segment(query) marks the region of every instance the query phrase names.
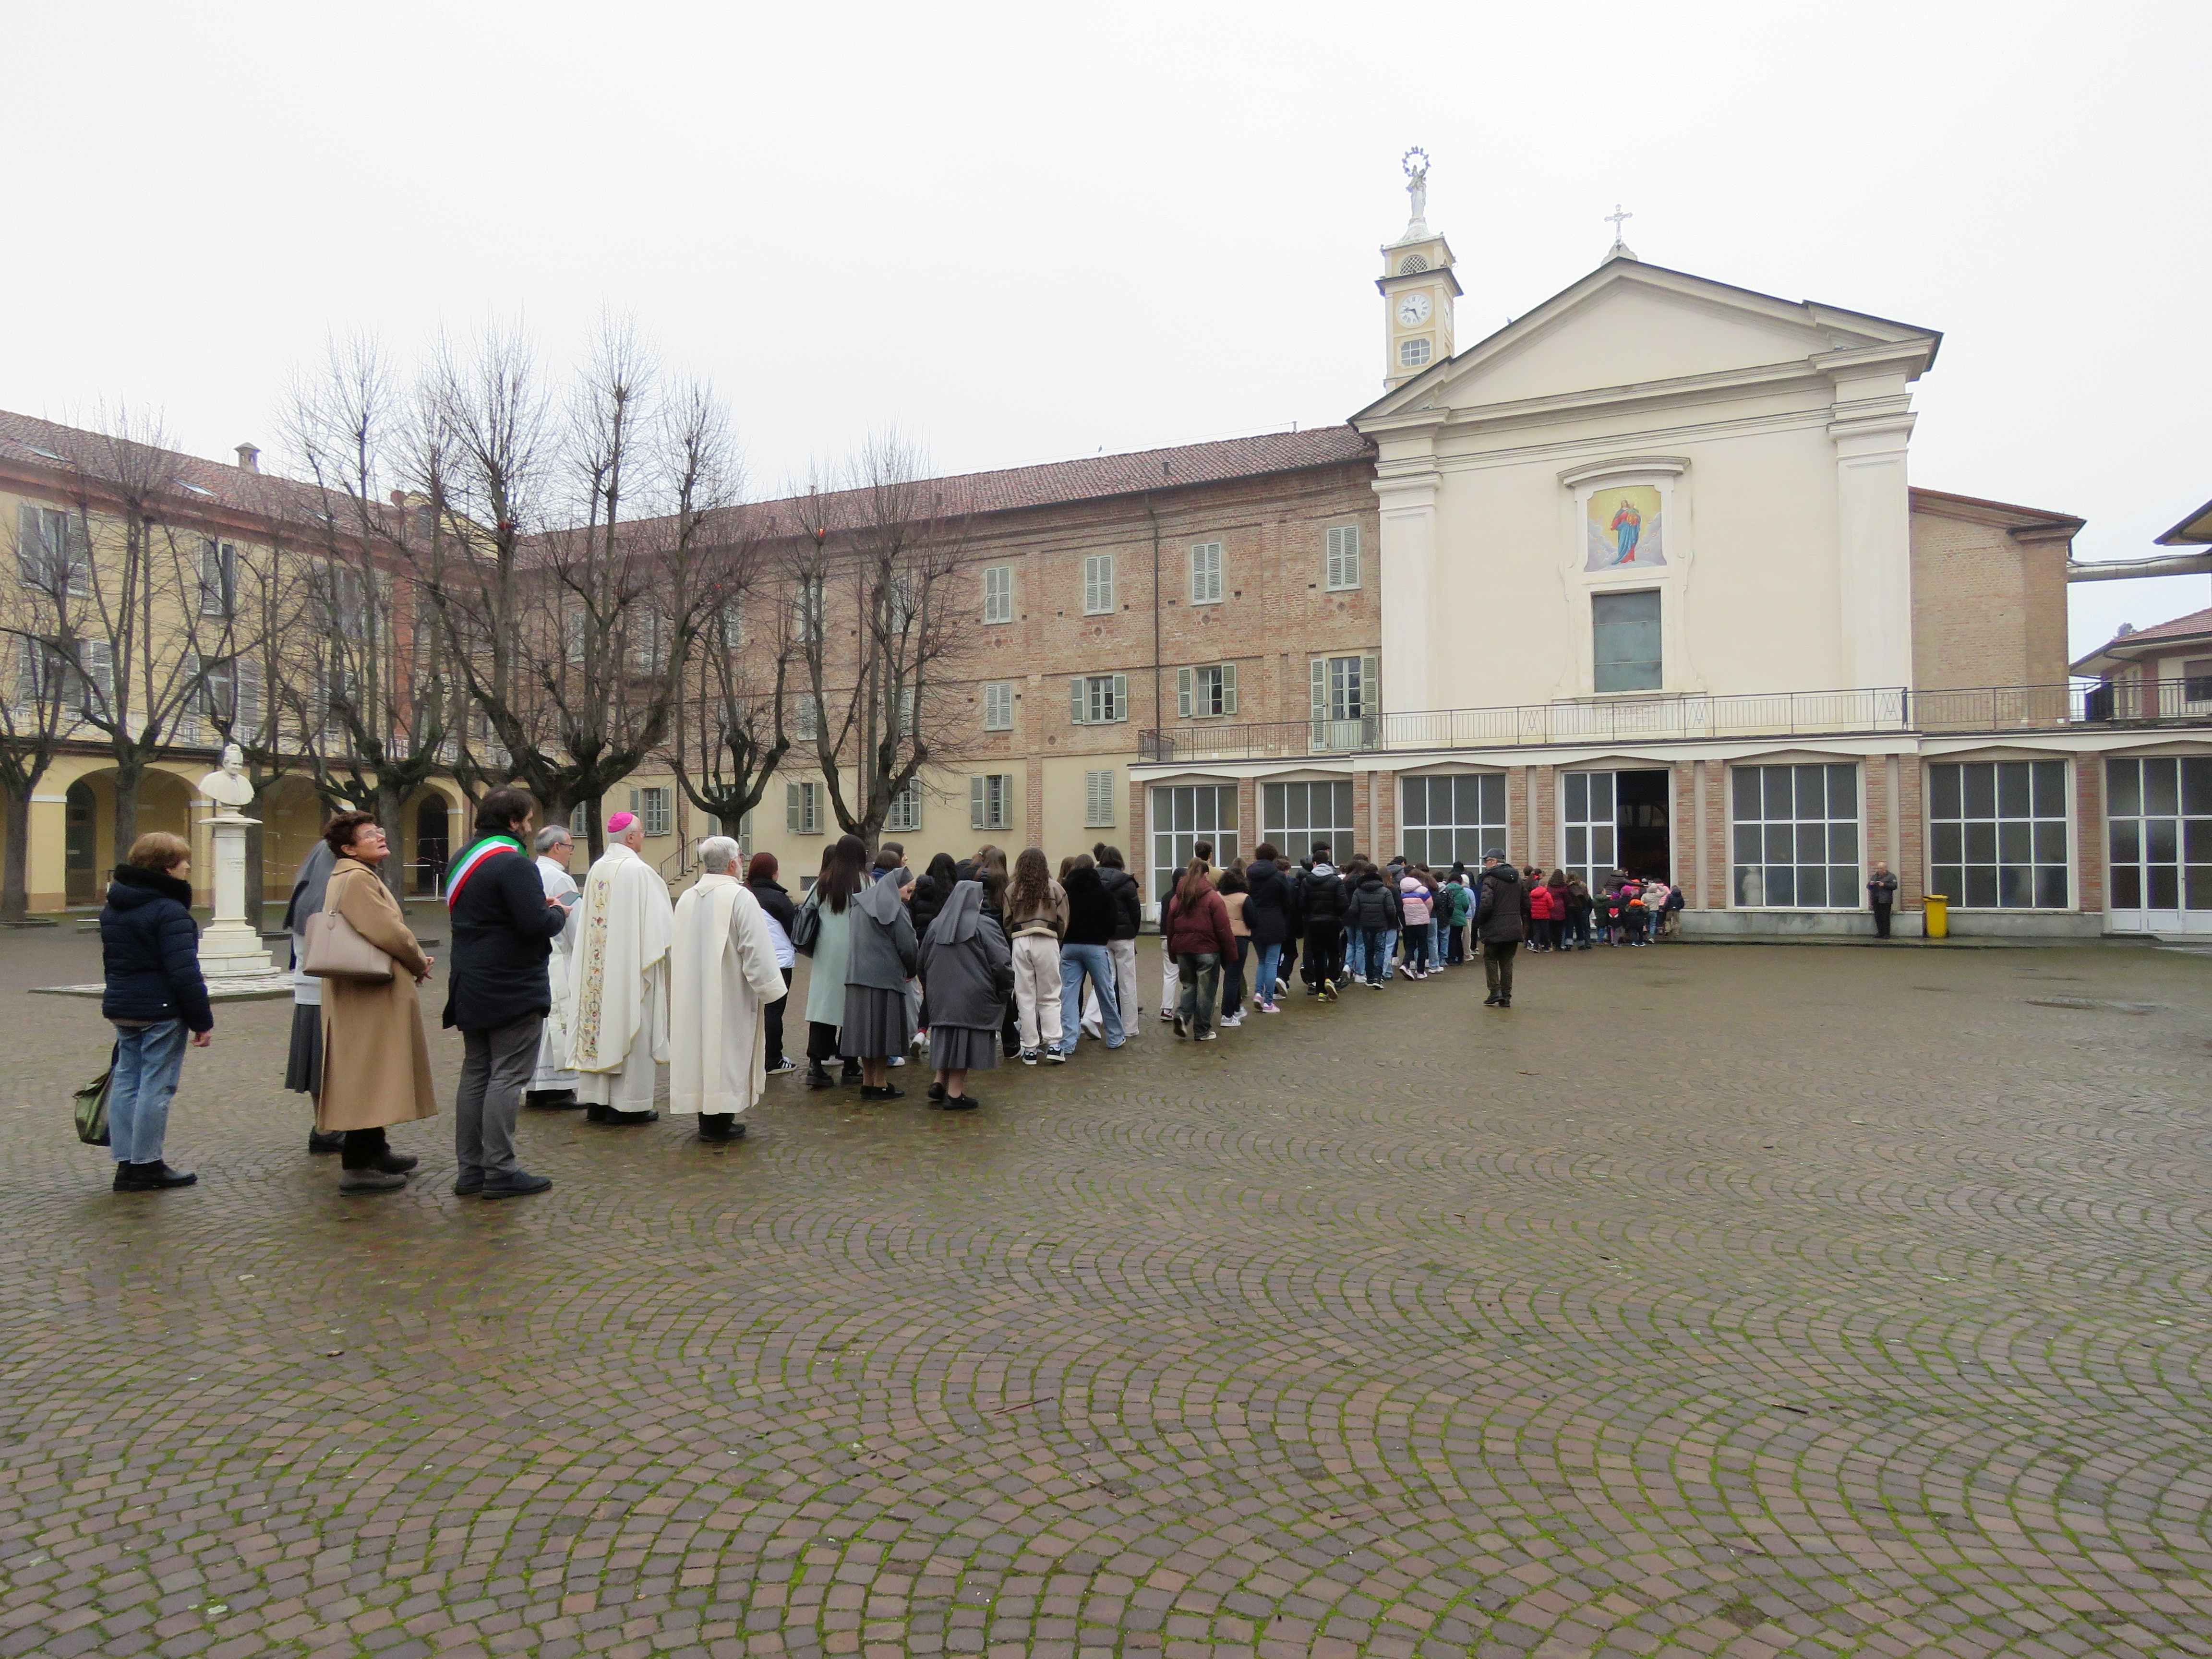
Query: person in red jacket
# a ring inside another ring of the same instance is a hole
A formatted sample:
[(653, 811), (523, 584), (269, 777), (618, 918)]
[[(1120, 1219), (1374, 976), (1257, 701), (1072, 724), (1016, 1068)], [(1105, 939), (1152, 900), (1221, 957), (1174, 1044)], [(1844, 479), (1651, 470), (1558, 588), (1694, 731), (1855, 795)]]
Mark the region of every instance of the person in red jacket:
[(1214, 1041), (1223, 963), (1235, 957), (1236, 942), (1227, 907), (1212, 882), (1210, 865), (1195, 857), (1179, 881), (1165, 908), (1163, 922), (1166, 949), (1177, 965), (1180, 995), (1175, 1028), (1177, 1037), (1194, 1036), (1200, 1042)]
[(1529, 883), (1529, 915), (1533, 924), (1528, 947), (1532, 952), (1546, 951), (1551, 948), (1551, 922), (1553, 916), (1553, 897), (1551, 890), (1540, 878)]

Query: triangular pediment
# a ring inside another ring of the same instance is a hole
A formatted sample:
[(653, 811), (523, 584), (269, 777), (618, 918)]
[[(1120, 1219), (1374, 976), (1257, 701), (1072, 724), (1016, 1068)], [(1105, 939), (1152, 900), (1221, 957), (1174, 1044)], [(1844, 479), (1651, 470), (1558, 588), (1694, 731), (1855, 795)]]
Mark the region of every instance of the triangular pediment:
[(1903, 350), (1914, 376), (1931, 360), (1941, 336), (1936, 331), (1814, 302), (1785, 300), (1626, 258), (1615, 258), (1491, 336), (1403, 385), (1352, 417), (1353, 423), (1421, 410), (1459, 410), (1584, 398), (1615, 391), (1767, 378), (1844, 354)]

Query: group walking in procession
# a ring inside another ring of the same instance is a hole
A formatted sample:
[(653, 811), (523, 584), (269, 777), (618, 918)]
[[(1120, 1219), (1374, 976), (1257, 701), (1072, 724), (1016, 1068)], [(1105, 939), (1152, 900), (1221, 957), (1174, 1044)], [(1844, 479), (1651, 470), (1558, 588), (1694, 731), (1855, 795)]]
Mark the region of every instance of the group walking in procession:
[[(568, 827), (538, 824), (532, 797), (505, 787), (477, 805), (474, 842), (449, 866), (444, 896), (452, 936), (441, 1019), (464, 1042), (455, 1109), (455, 1194), (498, 1200), (546, 1192), (552, 1181), (521, 1164), (516, 1138), (521, 1109), (575, 1110), (610, 1130), (691, 1117), (702, 1143), (737, 1141), (772, 1079), (794, 1076), (806, 1091), (854, 1088), (871, 1104), (906, 1098), (899, 1078), (927, 1069), (926, 1104), (953, 1113), (977, 1109), (976, 1074), (1005, 1064), (1065, 1066), (1085, 1037), (1115, 1050), (1142, 1034), (1144, 896), (1120, 848), (1102, 842), (1051, 865), (1043, 848), (982, 846), (963, 860), (939, 853), (917, 874), (900, 843), (837, 836), (796, 901), (773, 857), (716, 835), (699, 843), (700, 873), (678, 899), (641, 853), (644, 825), (629, 811), (608, 819), (606, 848), (579, 883)], [(1483, 962), (1489, 1008), (1512, 1007), (1517, 954), (1644, 946), (1670, 936), (1683, 900), (1662, 878), (1516, 868), (1498, 848), (1441, 873), (1402, 858), (1333, 861), (1326, 840), (1294, 860), (1271, 842), (1221, 865), (1202, 839), (1159, 899), (1160, 1018), (1177, 1039), (1211, 1044), (1254, 1016), (1279, 1016), (1296, 982), (1318, 1003)], [(389, 1128), (438, 1113), (418, 990), (435, 968), (380, 870), (392, 849), (372, 813), (335, 814), (298, 872), (287, 911), (294, 1011), (284, 1085), (313, 1103), (308, 1151), (337, 1158), (342, 1194), (404, 1188), (420, 1159), (390, 1145)], [(100, 921), (108, 978), (103, 1011), (117, 1031), (107, 1116), (117, 1191), (158, 1190), (197, 1180), (164, 1161), (166, 1123), (187, 1046), (211, 1042), (214, 1017), (196, 957), (186, 842), (156, 833), (140, 837), (112, 885)], [(799, 957), (810, 963), (798, 1025), (787, 1018)]]

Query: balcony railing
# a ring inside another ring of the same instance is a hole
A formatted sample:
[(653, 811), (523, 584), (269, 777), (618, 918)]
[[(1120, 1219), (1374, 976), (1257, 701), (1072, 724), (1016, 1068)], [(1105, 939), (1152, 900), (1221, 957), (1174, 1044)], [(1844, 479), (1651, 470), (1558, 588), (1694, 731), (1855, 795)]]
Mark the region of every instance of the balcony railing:
[(2212, 681), (2174, 679), (2118, 685), (2093, 682), (1923, 691), (1896, 688), (1573, 701), (1486, 708), (1400, 713), (1342, 720), (1276, 722), (1199, 721), (1139, 733), (1140, 763), (1188, 764), (1382, 752), (1483, 750), (1698, 741), (1741, 738), (1829, 737), (1917, 732), (1950, 734), (2167, 723), (2212, 724)]

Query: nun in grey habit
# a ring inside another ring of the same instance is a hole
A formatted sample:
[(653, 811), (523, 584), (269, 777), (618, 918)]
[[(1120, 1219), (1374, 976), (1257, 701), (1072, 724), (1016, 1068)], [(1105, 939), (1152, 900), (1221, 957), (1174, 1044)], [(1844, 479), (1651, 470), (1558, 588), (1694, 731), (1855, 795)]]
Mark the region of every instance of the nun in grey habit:
[(936, 1078), (929, 1093), (947, 1109), (971, 1109), (977, 1102), (964, 1088), (969, 1071), (995, 1066), (1005, 1009), (1014, 986), (1009, 945), (999, 921), (983, 914), (984, 890), (979, 881), (957, 882), (921, 945), (921, 977), (926, 987), (931, 1062)]

